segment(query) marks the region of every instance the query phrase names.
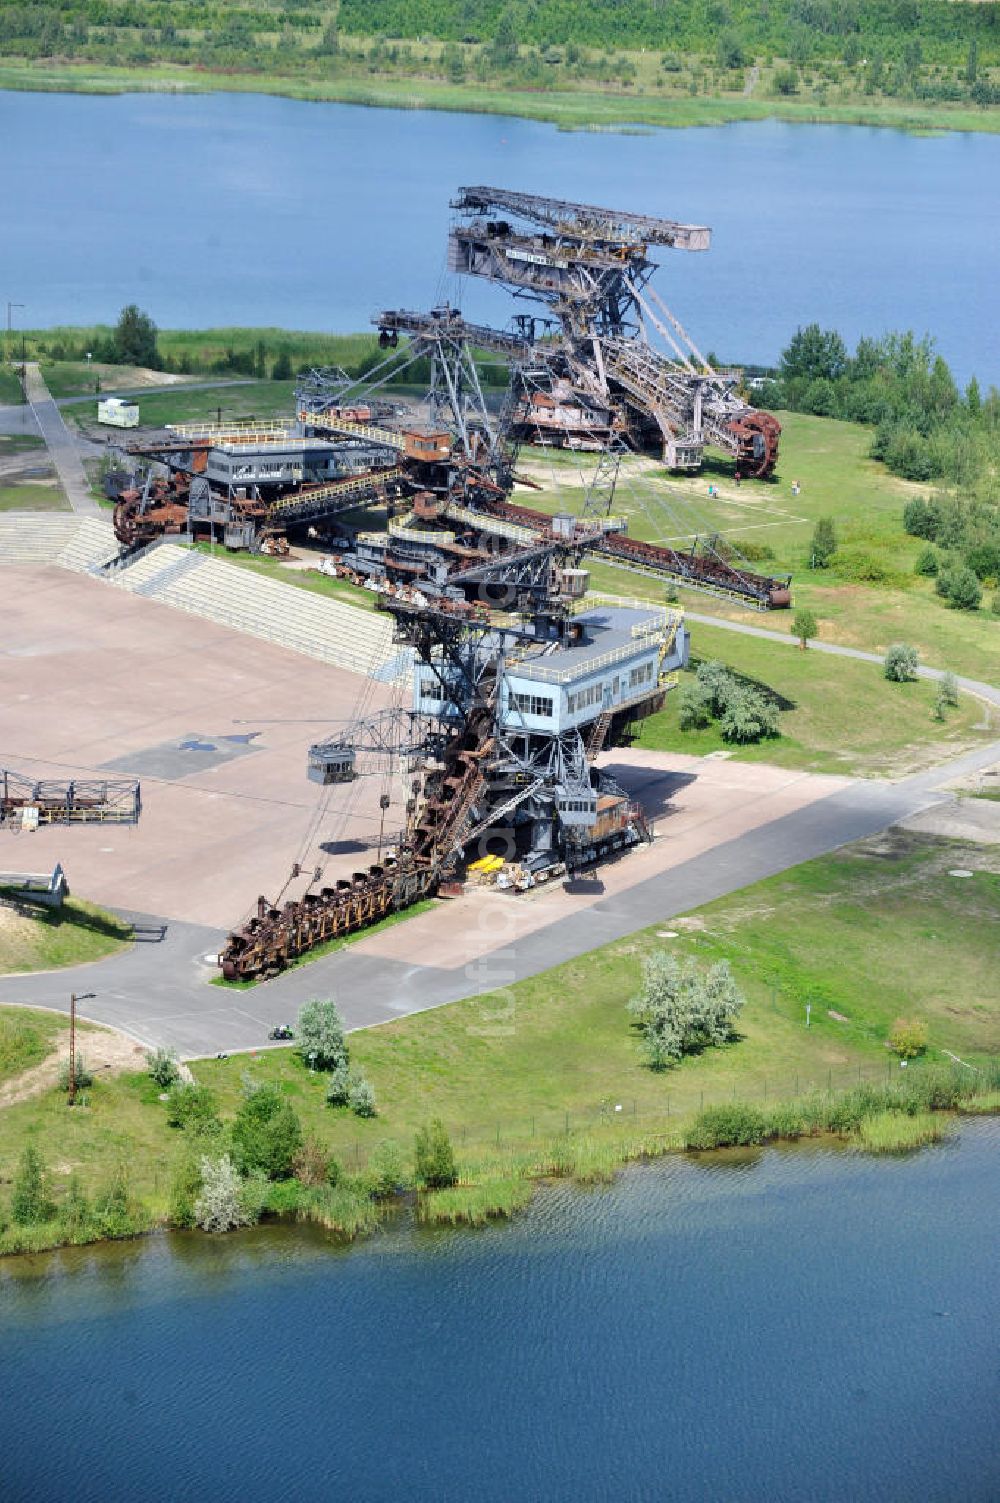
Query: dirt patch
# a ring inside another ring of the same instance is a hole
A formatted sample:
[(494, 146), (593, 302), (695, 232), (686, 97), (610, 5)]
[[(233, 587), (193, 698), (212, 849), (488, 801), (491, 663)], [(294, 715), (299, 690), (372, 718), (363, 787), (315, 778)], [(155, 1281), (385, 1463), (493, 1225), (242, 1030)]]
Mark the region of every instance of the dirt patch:
[[(77, 1051), (95, 1077), (114, 1075), (141, 1068), (144, 1062), (144, 1047), (116, 1030), (89, 1026), (77, 1033)], [(39, 1094), (56, 1084), (69, 1055), (68, 1031), (60, 1036), (56, 1049), (41, 1063), (0, 1087), (0, 1108), (10, 1106)]]

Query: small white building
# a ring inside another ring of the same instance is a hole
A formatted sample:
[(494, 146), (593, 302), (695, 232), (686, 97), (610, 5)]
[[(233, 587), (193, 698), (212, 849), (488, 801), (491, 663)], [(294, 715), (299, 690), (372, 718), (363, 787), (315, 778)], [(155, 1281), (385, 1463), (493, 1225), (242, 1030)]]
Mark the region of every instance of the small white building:
[(139, 408), (137, 403), (121, 398), (109, 397), (100, 400), (98, 406), (98, 421), (102, 424), (126, 428), (139, 426)]

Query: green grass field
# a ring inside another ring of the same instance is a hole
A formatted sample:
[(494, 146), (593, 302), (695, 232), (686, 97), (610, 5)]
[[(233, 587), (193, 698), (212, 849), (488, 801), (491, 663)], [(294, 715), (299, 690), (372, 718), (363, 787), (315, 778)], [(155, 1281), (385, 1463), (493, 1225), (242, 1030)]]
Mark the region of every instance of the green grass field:
[(998, 736), (997, 711), (966, 694), (944, 723), (934, 720), (935, 685), (921, 680), (903, 684), (887, 682), (879, 665), (820, 654), (695, 623), (692, 627), (692, 668), (679, 681), (688, 682), (697, 661), (718, 659), (744, 677), (766, 686), (780, 703), (780, 736), (749, 746), (726, 745), (715, 723), (704, 729), (681, 730), (678, 722), (679, 692), (670, 692), (664, 710), (642, 723), (637, 744), (646, 749), (704, 755), (724, 748), (736, 759), (820, 772), (873, 777), (898, 776), (958, 755), (970, 747), (987, 743)]
[[(781, 412), (783, 431), (779, 480), (771, 482), (744, 481), (740, 487), (718, 467), (694, 477), (668, 477), (645, 461), (642, 486), (625, 480), (616, 494), (612, 510), (630, 517), (630, 534), (645, 539), (676, 537), (718, 530), (738, 548), (743, 541), (772, 549), (773, 558), (749, 563), (760, 574), (793, 574), (793, 603), (813, 609), (819, 619), (821, 639), (880, 653), (900, 639), (916, 646), (924, 662), (989, 682), (995, 681), (1000, 623), (985, 606), (974, 613), (952, 610), (934, 593), (933, 582), (915, 576), (912, 568), (923, 544), (902, 530), (902, 509), (909, 496), (928, 493), (930, 488), (899, 480), (867, 456), (872, 431), (857, 424)], [(791, 626), (787, 614), (762, 615), (735, 602), (681, 589), (678, 599), (691, 610), (781, 630)], [(595, 560), (590, 566), (593, 589), (662, 600), (663, 583)], [(847, 565), (820, 570), (809, 569), (809, 541), (820, 516), (833, 517)], [(519, 491), (517, 499), (530, 506), (556, 511), (563, 495), (575, 503), (583, 493), (578, 484), (540, 493)], [(886, 575), (880, 582), (858, 582), (849, 577), (851, 561), (863, 555), (873, 558)], [(706, 494), (709, 481), (720, 488), (720, 500), (710, 502)], [(789, 490), (796, 479), (801, 493), (793, 499)], [(529, 474), (538, 461), (527, 459)]]
[(9, 365), (0, 360), (0, 405), (22, 405), (24, 399), (20, 381)]
[(9, 485), (0, 484), (0, 512), (19, 510), (46, 511), (69, 511), (70, 507), (58, 485), (50, 485), (25, 483)]
[[(865, 1080), (890, 1080), (898, 1070), (883, 1043), (896, 1016), (921, 1017), (928, 1025), (931, 1057), (950, 1049), (972, 1063), (984, 1062), (1000, 1048), (1000, 1016), (995, 987), (995, 932), (1000, 916), (1000, 851), (898, 833), (863, 842), (753, 886), (669, 924), (672, 938), (659, 938), (658, 925), (493, 995), (465, 1001), (351, 1035), (351, 1059), (374, 1083), (380, 1116), (368, 1122), (324, 1105), (325, 1082), (286, 1049), (195, 1062), (195, 1076), (217, 1092), (225, 1116), (235, 1110), (243, 1075), (279, 1081), (309, 1130), (353, 1170), (380, 1141), (394, 1137), (409, 1155), (414, 1130), (431, 1114), (441, 1114), (469, 1166), (494, 1174), (496, 1155), (570, 1131), (624, 1136), (677, 1130), (701, 1105), (737, 1100), (769, 1102)], [(168, 1128), (156, 1085), (143, 1074), (98, 1079), (83, 1110), (67, 1112), (61, 1091), (53, 1090), (0, 1112), (0, 1179), (8, 1179), (25, 1140), (32, 1137), (63, 1176), (76, 1166), (88, 1187), (99, 1183), (126, 1153), (135, 1187), (157, 1210), (164, 1208), (171, 1163), (181, 1146), (181, 1134)], [(676, 1069), (655, 1075), (643, 1064), (624, 1007), (639, 981), (642, 958), (659, 943), (704, 965), (726, 957), (747, 997), (739, 1042), (687, 1059)], [(954, 866), (975, 872), (970, 880), (949, 877)]]
[(55, 1048), (58, 1035), (68, 1027), (68, 1020), (59, 1014), (20, 1008), (0, 1008), (0, 1084), (17, 1077), (43, 1061)]
[[(149, 427), (158, 427), (166, 424), (202, 420), (215, 421), (220, 411), (222, 420), (253, 417), (262, 419), (277, 416), (292, 416), (294, 409), (294, 382), (248, 381), (237, 385), (225, 384), (206, 390), (190, 391), (181, 386), (151, 390), (137, 397), (141, 425)], [(97, 422), (97, 401), (92, 405), (82, 404), (64, 411), (64, 417), (77, 421)]]
[(131, 928), (109, 912), (82, 900), (70, 897), (65, 900), (60, 909), (0, 907), (0, 974), (50, 970), (95, 961), (124, 948), (131, 940)]

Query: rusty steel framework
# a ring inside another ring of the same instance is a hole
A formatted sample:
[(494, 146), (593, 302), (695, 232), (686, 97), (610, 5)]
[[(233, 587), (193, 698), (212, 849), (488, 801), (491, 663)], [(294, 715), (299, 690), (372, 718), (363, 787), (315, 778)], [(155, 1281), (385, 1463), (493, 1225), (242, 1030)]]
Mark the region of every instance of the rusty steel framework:
[[(461, 717), (445, 736), (438, 760), (423, 780), (420, 798), (409, 800), (407, 825), (398, 856), (280, 906), (260, 897), (254, 916), (229, 935), (218, 960), (225, 980), (248, 980), (276, 974), (291, 961), (319, 944), (355, 932), (434, 893), (459, 855), (472, 810), (483, 785), (485, 766), (495, 741), (498, 678), (495, 664), (487, 662), (474, 679)], [(468, 661), (455, 651), (463, 637), (481, 638), (488, 626), (471, 624), (466, 614), (397, 609), (394, 602), (384, 605), (396, 613), (398, 637), (416, 647), (420, 659), (431, 665), (435, 646), (445, 642), (456, 661)]]
[[(582, 407), (600, 403), (615, 410), (636, 447), (656, 440), (669, 467), (684, 470), (699, 469), (706, 445), (732, 456), (740, 476), (769, 477), (777, 462), (780, 426), (774, 417), (753, 408), (738, 395), (736, 374), (714, 369), (677, 318), (649, 285), (656, 265), (648, 253), (654, 245), (693, 251), (708, 250), (711, 231), (703, 227), (491, 187), (462, 187), (451, 204), (457, 215), (449, 235), (448, 267), (455, 273), (484, 278), (506, 288), (515, 297), (544, 305), (560, 330), (559, 337), (537, 343), (533, 355), (548, 370), (551, 383), (568, 382)], [(657, 335), (666, 349), (654, 345)]]

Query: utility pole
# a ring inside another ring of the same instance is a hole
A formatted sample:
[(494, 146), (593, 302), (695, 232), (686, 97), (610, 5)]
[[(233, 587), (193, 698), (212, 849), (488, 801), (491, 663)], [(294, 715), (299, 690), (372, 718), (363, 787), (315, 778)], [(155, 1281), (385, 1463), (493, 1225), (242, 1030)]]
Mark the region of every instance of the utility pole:
[(93, 998), (96, 994), (79, 994), (71, 993), (70, 1005), (69, 1071), (67, 1104), (72, 1107), (75, 1103), (77, 1067), (76, 1044), (76, 1005), (78, 1001)]
[(7, 300), (6, 307), (7, 312), (6, 317), (6, 330), (7, 336), (5, 350), (5, 355), (8, 362), (13, 363), (12, 346), (12, 310), (16, 308), (22, 310), (27, 306), (20, 302)]

